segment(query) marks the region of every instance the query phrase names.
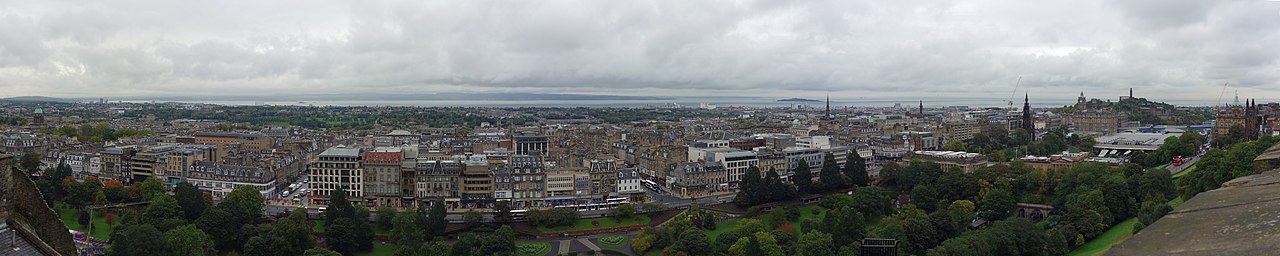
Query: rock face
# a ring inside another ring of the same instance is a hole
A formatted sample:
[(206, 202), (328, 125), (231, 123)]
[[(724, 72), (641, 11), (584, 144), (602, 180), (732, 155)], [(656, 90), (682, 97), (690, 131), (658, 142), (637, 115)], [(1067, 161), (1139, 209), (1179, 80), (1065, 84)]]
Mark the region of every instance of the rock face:
[(36, 186), (25, 174), (14, 168), (14, 157), (9, 155), (0, 155), (0, 219), (23, 233), (24, 237), (40, 250), (50, 255), (77, 255), (77, 249), (67, 228), (55, 213), (45, 202)]

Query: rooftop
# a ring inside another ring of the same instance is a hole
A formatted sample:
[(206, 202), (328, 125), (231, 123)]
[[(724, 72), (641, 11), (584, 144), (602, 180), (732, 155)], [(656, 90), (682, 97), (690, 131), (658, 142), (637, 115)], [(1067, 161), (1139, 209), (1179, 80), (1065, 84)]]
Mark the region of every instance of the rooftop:
[(973, 153), (953, 151), (914, 151), (913, 154), (918, 155), (931, 156), (935, 157), (950, 158), (968, 158), (981, 157), (982, 155), (978, 153)]
[(1095, 147), (1102, 148), (1108, 148), (1112, 146), (1127, 146), (1150, 147), (1158, 148), (1159, 146), (1163, 144), (1166, 138), (1179, 136), (1182, 133), (1119, 133), (1105, 136), (1097, 137)]
[(329, 157), (359, 157), (361, 152), (361, 148), (352, 147), (348, 147), (343, 145), (339, 145), (328, 149), (321, 153), (320, 156)]
[[(9, 227), (8, 224), (0, 220), (0, 252), (4, 252), (4, 255), (23, 256), (36, 256), (47, 255), (40, 251), (28, 241), (26, 237), (22, 236), (16, 234), (15, 230)], [(14, 236), (17, 236), (15, 240)]]

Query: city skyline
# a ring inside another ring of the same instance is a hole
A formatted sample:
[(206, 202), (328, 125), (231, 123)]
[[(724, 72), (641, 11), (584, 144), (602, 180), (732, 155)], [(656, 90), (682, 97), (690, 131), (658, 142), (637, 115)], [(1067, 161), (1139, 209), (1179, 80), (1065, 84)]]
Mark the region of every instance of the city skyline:
[(1053, 1), (1049, 2), (983, 1), (956, 3), (862, 1), (695, 3), (670, 1), (605, 3), (561, 1), (530, 3), (456, 2), (380, 2), (376, 3), (312, 2), (183, 2), (136, 1), (86, 4), (70, 1), (0, 2), (0, 29), (12, 32), (0, 37), (0, 76), (6, 96), (135, 97), (381, 93), (550, 93), (640, 96), (744, 96), (781, 95), (814, 98), (830, 95), (835, 98), (982, 96), (1030, 93), (1033, 99), (1084, 92), (1106, 99), (1132, 88), (1169, 100), (1213, 102), (1221, 95), (1228, 102), (1234, 91), (1251, 98), (1280, 98), (1271, 91), (1280, 87), (1280, 54), (1268, 46), (1280, 45), (1279, 4), (1266, 1)]

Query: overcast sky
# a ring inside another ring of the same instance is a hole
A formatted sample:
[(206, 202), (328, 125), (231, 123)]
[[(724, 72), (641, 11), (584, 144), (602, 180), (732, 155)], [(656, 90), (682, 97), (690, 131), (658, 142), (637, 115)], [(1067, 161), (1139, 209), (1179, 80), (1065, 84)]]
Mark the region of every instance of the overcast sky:
[(1081, 90), (1090, 96), (1111, 98), (1135, 87), (1139, 96), (1157, 99), (1216, 100), (1225, 82), (1242, 95), (1272, 100), (1280, 97), (1280, 2), (1259, 0), (1221, 1), (1200, 0), (1038, 1), (1012, 0), (942, 1), (935, 0), (737, 1), (510, 1), (118, 0), (84, 1), (42, 0), (0, 0), (0, 89), (4, 96), (39, 95), (67, 97), (342, 93), (525, 92), (671, 96), (686, 95), (861, 98), (882, 97), (1009, 97), (1021, 75), (1020, 95), (1027, 91), (1034, 97), (1074, 98)]

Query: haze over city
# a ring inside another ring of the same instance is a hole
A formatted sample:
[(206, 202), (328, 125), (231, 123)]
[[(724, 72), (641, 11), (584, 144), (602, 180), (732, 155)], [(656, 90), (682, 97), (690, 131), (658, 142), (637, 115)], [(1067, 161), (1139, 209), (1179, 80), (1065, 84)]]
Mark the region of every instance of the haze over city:
[(1225, 82), (1242, 95), (1261, 98), (1279, 98), (1280, 59), (1280, 3), (1265, 1), (833, 1), (354, 1), (0, 1), (0, 87), (7, 96), (120, 97), (291, 95), (371, 93), (502, 92), (560, 93), (645, 96), (749, 96), (772, 95), (844, 99), (1011, 95), (1020, 76), (1019, 94), (1069, 101), (1080, 91), (1109, 96), (1125, 94), (1128, 88), (1157, 93), (1160, 100), (1215, 102)]

